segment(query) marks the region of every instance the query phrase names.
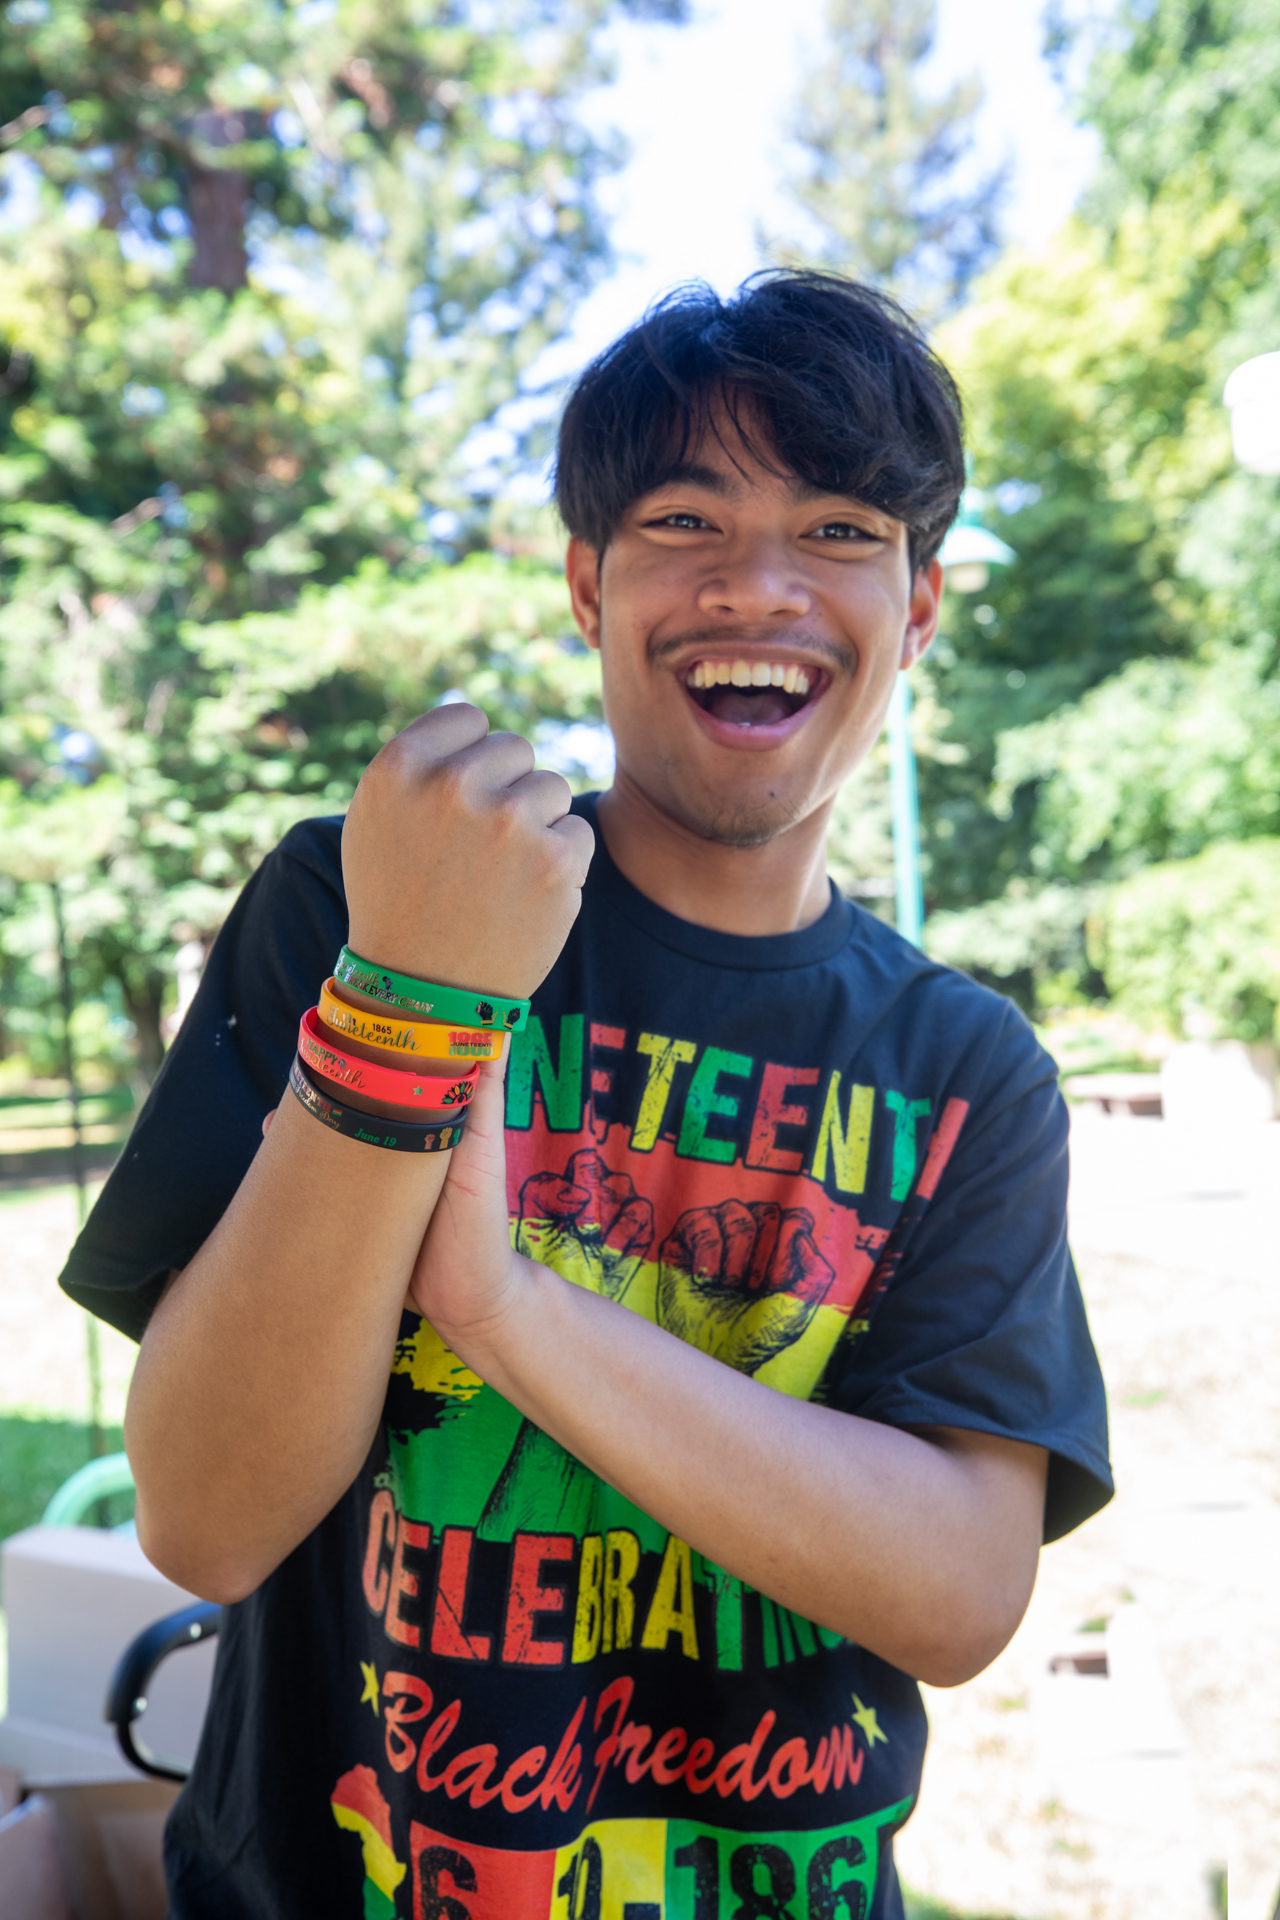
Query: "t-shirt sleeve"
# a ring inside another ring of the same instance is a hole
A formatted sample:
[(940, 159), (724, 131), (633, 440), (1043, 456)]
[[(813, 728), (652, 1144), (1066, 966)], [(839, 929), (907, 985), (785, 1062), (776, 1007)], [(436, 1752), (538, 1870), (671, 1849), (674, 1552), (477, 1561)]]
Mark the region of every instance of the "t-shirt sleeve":
[(1008, 1006), (980, 1063), (969, 1055), (978, 1088), (932, 1198), (909, 1205), (889, 1255), (891, 1277), (862, 1340), (850, 1349), (828, 1383), (828, 1404), (896, 1427), (939, 1425), (980, 1431), (1044, 1446), (1050, 1452), (1044, 1540), (1060, 1538), (1107, 1503), (1114, 1491), (1109, 1463), (1105, 1390), (1067, 1237), (1068, 1121), (1054, 1066), (1016, 1010)]
[(347, 919), (341, 880), (340, 819), (319, 819), (296, 826), (250, 878), (216, 940), (201, 984), (124, 1148), (59, 1277), (62, 1288), (77, 1304), (139, 1340), (170, 1271), (189, 1262), (222, 1216), (260, 1145), (263, 1119), (280, 1101), (294, 1053), (300, 1016), (313, 1003), (346, 935)]

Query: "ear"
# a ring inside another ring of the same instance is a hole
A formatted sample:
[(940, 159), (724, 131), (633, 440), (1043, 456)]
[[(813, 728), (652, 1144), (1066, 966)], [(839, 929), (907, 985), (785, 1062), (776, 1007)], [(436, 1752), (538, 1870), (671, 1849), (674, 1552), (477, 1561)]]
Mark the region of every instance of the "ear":
[(902, 643), (901, 668), (910, 668), (923, 656), (936, 635), (939, 623), (945, 572), (936, 557), (928, 567), (917, 570), (913, 579), (908, 618)]
[(575, 535), (570, 539), (566, 555), (565, 574), (570, 593), (573, 615), (586, 645), (593, 650), (600, 650), (601, 603), (600, 556), (586, 541)]

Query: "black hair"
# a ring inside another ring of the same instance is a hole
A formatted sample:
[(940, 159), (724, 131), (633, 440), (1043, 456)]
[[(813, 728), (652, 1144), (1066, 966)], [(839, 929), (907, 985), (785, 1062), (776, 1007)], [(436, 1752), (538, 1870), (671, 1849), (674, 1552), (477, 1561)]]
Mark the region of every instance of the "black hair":
[(856, 497), (906, 524), (913, 570), (931, 562), (956, 512), (965, 482), (962, 407), (955, 383), (908, 314), (887, 295), (836, 274), (805, 270), (770, 270), (751, 276), (727, 302), (702, 282), (680, 287), (662, 299), (586, 368), (570, 394), (559, 431), (555, 500), (567, 529), (603, 554), (630, 506), (679, 467), (722, 406), (748, 453), (762, 465), (822, 490)]

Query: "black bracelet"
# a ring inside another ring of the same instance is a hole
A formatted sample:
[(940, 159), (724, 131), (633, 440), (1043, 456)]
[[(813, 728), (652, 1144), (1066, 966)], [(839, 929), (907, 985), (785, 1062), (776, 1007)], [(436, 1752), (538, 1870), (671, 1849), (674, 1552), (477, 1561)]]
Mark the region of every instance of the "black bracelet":
[(449, 1150), (458, 1143), (465, 1129), (465, 1115), (442, 1123), (420, 1124), (370, 1114), (338, 1104), (317, 1088), (307, 1076), (296, 1054), (289, 1075), (289, 1084), (296, 1097), (307, 1111), (336, 1133), (381, 1148), (403, 1152), (434, 1153)]

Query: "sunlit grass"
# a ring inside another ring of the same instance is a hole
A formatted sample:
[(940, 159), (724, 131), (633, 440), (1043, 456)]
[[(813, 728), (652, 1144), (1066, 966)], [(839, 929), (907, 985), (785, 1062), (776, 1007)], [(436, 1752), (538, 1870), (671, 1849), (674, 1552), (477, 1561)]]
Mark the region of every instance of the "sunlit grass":
[[(0, 1094), (0, 1134), (35, 1129), (67, 1127), (71, 1124), (71, 1104), (65, 1095), (33, 1095), (29, 1093)], [(126, 1086), (84, 1095), (80, 1102), (81, 1121), (86, 1125), (100, 1125), (126, 1121), (133, 1112), (134, 1100), (132, 1091)]]
[[(89, 1426), (82, 1421), (44, 1416), (36, 1412), (8, 1412), (0, 1415), (0, 1539), (38, 1522), (55, 1491), (91, 1458)], [(132, 1496), (117, 1496), (101, 1504), (109, 1510), (102, 1518), (110, 1525), (131, 1517)], [(104, 1428), (104, 1451), (119, 1452), (124, 1444), (120, 1427)]]

